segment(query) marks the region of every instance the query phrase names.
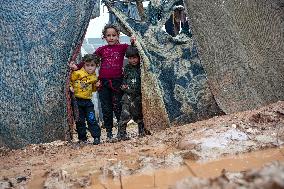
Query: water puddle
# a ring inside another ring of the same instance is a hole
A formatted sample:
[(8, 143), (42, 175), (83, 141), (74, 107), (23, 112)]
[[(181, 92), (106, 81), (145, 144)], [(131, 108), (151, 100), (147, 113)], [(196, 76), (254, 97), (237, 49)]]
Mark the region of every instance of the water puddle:
[[(198, 162), (186, 160), (184, 161), (184, 165), (161, 169), (156, 169), (156, 168), (149, 170), (145, 169), (141, 169), (139, 173), (128, 175), (123, 174), (113, 177), (109, 175), (103, 175), (101, 170), (98, 169), (98, 161), (94, 159), (85, 161), (79, 165), (76, 163), (62, 166), (61, 169), (66, 171), (70, 177), (67, 182), (87, 176), (90, 183), (86, 188), (89, 189), (161, 189), (167, 189), (171, 186), (175, 185), (175, 183), (189, 176), (195, 176), (203, 178), (212, 178), (220, 175), (223, 169), (230, 172), (238, 172), (261, 167), (263, 165), (273, 161), (284, 161), (284, 147), (280, 148), (275, 148), (237, 155), (224, 157), (217, 160), (202, 162)], [(28, 188), (43, 188), (43, 184), (47, 177), (44, 170), (35, 170), (31, 180), (28, 185)]]
[(203, 178), (208, 178), (215, 177), (220, 175), (223, 169), (230, 172), (235, 172), (244, 171), (249, 169), (258, 168), (267, 163), (278, 160), (280, 161), (284, 161), (284, 148), (271, 149), (254, 152), (221, 158), (222, 159), (207, 162), (203, 162), (185, 161), (185, 165), (180, 167), (172, 168), (160, 169), (153, 171), (145, 172), (138, 174), (127, 176), (122, 176), (117, 178), (113, 178), (98, 176), (97, 175), (92, 178), (92, 186), (88, 187), (90, 189), (122, 189), (120, 188), (127, 189), (149, 189), (166, 189), (173, 185), (178, 181), (189, 176), (195, 176)]

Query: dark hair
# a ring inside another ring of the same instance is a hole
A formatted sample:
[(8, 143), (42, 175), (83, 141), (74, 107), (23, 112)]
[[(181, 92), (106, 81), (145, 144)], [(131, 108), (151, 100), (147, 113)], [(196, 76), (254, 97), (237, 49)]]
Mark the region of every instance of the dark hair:
[(130, 57), (137, 56), (139, 57), (139, 53), (138, 49), (134, 46), (130, 45), (132, 46), (130, 46), (127, 48), (125, 56), (128, 58)]
[(112, 28), (116, 31), (119, 36), (120, 32), (120, 31), (118, 26), (114, 24), (106, 24), (103, 29), (102, 32), (104, 38), (106, 35), (106, 33), (107, 29)]
[(98, 56), (91, 54), (88, 54), (84, 55), (84, 56), (82, 60), (85, 62), (89, 62), (94, 61), (94, 62), (97, 66), (100, 62), (100, 58)]

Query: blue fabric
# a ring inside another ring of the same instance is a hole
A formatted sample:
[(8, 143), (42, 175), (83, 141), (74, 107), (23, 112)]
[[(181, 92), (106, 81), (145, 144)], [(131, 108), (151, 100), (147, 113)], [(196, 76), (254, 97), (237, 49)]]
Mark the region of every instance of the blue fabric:
[[(135, 20), (141, 20), (139, 14), (136, 4), (136, 3), (131, 2), (129, 3), (128, 4), (121, 1), (116, 1), (114, 4), (114, 6), (119, 8), (123, 13), (127, 14), (129, 18), (131, 18)], [(117, 23), (116, 16), (112, 13), (110, 13), (109, 19), (109, 23), (113, 23), (111, 24)]]
[(130, 18), (137, 20), (141, 20), (140, 16), (139, 15), (138, 9), (137, 8), (136, 3), (132, 2), (131, 1), (128, 5), (128, 9), (127, 13)]

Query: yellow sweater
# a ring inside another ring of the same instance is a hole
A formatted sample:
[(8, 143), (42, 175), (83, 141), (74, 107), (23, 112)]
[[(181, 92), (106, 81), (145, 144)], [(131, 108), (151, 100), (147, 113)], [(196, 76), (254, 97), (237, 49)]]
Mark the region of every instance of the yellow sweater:
[(94, 92), (96, 91), (96, 87), (95, 85), (98, 79), (97, 78), (96, 73), (90, 74), (86, 72), (84, 68), (80, 68), (82, 69), (73, 72), (71, 76), (71, 87), (73, 87), (75, 97), (86, 99), (92, 99), (92, 92)]

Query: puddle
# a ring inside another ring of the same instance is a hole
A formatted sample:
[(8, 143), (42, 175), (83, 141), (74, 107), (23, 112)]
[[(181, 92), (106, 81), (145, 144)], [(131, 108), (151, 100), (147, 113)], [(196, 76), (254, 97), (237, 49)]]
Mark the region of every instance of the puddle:
[[(284, 161), (284, 147), (280, 148), (269, 149), (260, 151), (225, 157), (217, 160), (204, 162), (198, 162), (185, 160), (184, 165), (180, 166), (173, 166), (169, 168), (145, 170), (146, 169), (141, 170), (137, 173), (130, 175), (124, 175), (113, 178), (107, 175), (103, 175), (97, 164), (98, 162), (94, 159), (91, 161), (85, 161), (82, 165), (75, 164), (62, 166), (61, 169), (65, 170), (70, 177), (66, 181), (67, 183), (80, 177), (81, 178), (87, 175), (89, 176), (91, 184), (84, 188), (91, 189), (134, 189), (167, 189), (171, 186), (175, 185), (175, 183), (189, 176), (196, 176), (202, 178), (212, 178), (220, 175), (223, 169), (230, 172), (238, 172), (261, 167), (263, 165), (273, 161)], [(32, 179), (28, 184), (28, 188), (43, 188), (43, 184), (46, 179), (46, 175), (44, 175), (44, 171), (37, 170), (33, 175)]]
[[(267, 163), (278, 160), (280, 161), (284, 161), (284, 148), (278, 149), (271, 149), (265, 150), (249, 153), (232, 156), (225, 157), (221, 159), (213, 161), (205, 162), (200, 162), (186, 161), (185, 163), (186, 165), (175, 168), (159, 169), (155, 171), (147, 172), (142, 173), (144, 174), (137, 174), (129, 176), (121, 176), (121, 179), (117, 178), (113, 179), (100, 176), (99, 179), (97, 176), (92, 178), (92, 186), (86, 188), (93, 189), (105, 188), (112, 189), (134, 189), (143, 189), (147, 188), (152, 189), (167, 189), (178, 181), (189, 176), (195, 176), (203, 178), (208, 178), (215, 177), (220, 175), (222, 170), (224, 169), (231, 172), (235, 172), (244, 171), (249, 169), (258, 168)], [(282, 152), (281, 154), (280, 149)]]

